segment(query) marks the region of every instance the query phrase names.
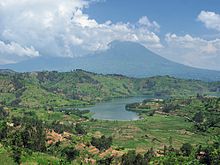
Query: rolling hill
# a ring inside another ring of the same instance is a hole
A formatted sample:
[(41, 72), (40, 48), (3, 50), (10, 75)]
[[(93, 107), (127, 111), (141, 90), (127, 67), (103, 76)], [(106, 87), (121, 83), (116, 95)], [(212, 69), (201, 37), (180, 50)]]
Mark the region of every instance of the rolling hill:
[(79, 106), (109, 99), (121, 97), (125, 97), (141, 95), (155, 95), (156, 97), (175, 96), (184, 96), (195, 95), (199, 93), (203, 94), (208, 93), (215, 93), (219, 91), (220, 86), (219, 82), (204, 82), (200, 81), (179, 79), (167, 76), (161, 76), (146, 78), (131, 78), (119, 75), (109, 75), (97, 74), (81, 70), (75, 70), (77, 71), (65, 72), (58, 72), (54, 71), (50, 72), (34, 72), (20, 73), (12, 72), (0, 73), (0, 104), (3, 104), (11, 106), (34, 107), (51, 106), (55, 107), (59, 106)]

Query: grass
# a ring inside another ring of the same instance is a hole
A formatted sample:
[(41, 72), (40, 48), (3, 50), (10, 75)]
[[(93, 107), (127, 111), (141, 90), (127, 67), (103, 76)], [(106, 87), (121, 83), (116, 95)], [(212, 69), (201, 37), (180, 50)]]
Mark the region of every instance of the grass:
[(170, 139), (172, 139), (172, 145), (178, 149), (183, 143), (189, 142), (193, 145), (200, 144), (204, 144), (208, 141), (209, 137), (208, 135), (196, 134), (192, 132), (193, 123), (187, 122), (182, 118), (175, 116), (153, 115), (155, 116), (147, 117), (143, 120), (133, 121), (100, 121), (90, 122), (84, 123), (85, 126), (90, 133), (94, 135), (98, 134), (102, 134), (113, 137), (113, 145), (121, 147), (130, 149), (145, 150), (153, 147), (157, 149), (161, 148), (165, 145), (170, 145)]
[(32, 108), (28, 109), (19, 108), (17, 109), (12, 109), (10, 115), (11, 116), (18, 116), (16, 117), (20, 116), (21, 117), (25, 115), (25, 113), (33, 112), (37, 117), (43, 121), (50, 122), (56, 121), (60, 121), (64, 122), (66, 121), (71, 122), (75, 122), (81, 119), (80, 118), (80, 117), (73, 114), (69, 115), (64, 115), (64, 113), (62, 112), (58, 112), (46, 111), (45, 109), (39, 108), (41, 109), (36, 109)]
[(66, 106), (74, 106), (76, 107), (87, 103), (77, 100), (68, 100), (65, 98), (59, 95), (57, 95), (53, 93), (51, 93), (37, 86), (33, 86), (31, 85), (26, 87), (28, 88), (26, 89), (21, 97), (21, 101), (20, 105), (26, 107), (34, 107), (51, 106), (55, 106), (59, 107)]
[(1, 102), (5, 102), (3, 103), (8, 104), (13, 100), (15, 100), (16, 96), (15, 98), (15, 94), (11, 93), (1, 93), (0, 91), (0, 96)]
[(15, 165), (14, 160), (13, 161), (12, 157), (9, 156), (11, 156), (9, 152), (2, 146), (0, 146), (0, 164), (3, 165)]
[(53, 156), (48, 155), (43, 153), (34, 152), (30, 155), (23, 155), (23, 157), (21, 159), (23, 165), (37, 165), (35, 164), (44, 165), (52, 164), (55, 165), (60, 165), (60, 159)]

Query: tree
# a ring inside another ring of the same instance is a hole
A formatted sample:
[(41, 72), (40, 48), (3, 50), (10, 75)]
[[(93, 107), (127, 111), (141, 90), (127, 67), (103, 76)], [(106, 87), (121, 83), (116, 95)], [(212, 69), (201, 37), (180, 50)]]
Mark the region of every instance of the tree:
[(98, 165), (111, 165), (114, 157), (113, 156), (109, 156), (111, 157), (108, 157), (104, 159), (102, 159), (98, 161), (97, 162)]
[(122, 165), (134, 165), (135, 160), (136, 156), (136, 154), (134, 150), (130, 150), (132, 151), (128, 151), (128, 153), (124, 154), (122, 157)]
[(101, 138), (98, 138), (92, 137), (91, 144), (100, 150), (107, 150), (109, 147), (110, 149), (110, 147), (112, 143), (112, 137), (108, 137), (108, 138), (103, 135)]
[(135, 160), (134, 164), (137, 165), (146, 165), (147, 162), (141, 154), (137, 154)]
[(148, 152), (144, 154), (144, 158), (145, 158), (147, 162), (150, 162), (153, 157), (155, 157), (155, 154), (153, 148), (151, 148), (151, 149), (147, 151)]
[(177, 109), (178, 107), (179, 106), (172, 103), (166, 103), (162, 109), (163, 112), (168, 113)]
[(189, 156), (191, 153), (193, 148), (191, 144), (187, 143), (184, 143), (180, 149), (184, 156)]
[(62, 155), (66, 155), (65, 156), (68, 161), (72, 161), (73, 160), (78, 156), (79, 156), (79, 151), (77, 150), (73, 147), (67, 147), (63, 149), (62, 154)]
[(9, 114), (9, 112), (5, 110), (1, 105), (0, 108), (0, 119), (5, 119)]
[(203, 114), (200, 110), (199, 112), (198, 112), (194, 115), (193, 120), (197, 123), (202, 123), (204, 119)]
[(12, 116), (12, 122), (14, 125), (16, 127), (20, 125), (22, 121), (22, 118), (18, 117)]
[(8, 127), (7, 129), (7, 124), (4, 120), (3, 122), (0, 122), (0, 139), (3, 139), (7, 137)]
[(42, 122), (42, 121), (39, 120), (34, 118), (23, 118), (23, 123), (24, 127), (22, 133), (21, 131), (21, 135), (23, 140), (24, 147), (31, 149), (35, 151), (45, 151), (46, 147), (46, 142), (45, 144), (46, 138), (46, 134), (44, 126)]
[(21, 162), (21, 152), (19, 148), (17, 147), (13, 147), (12, 150), (12, 158), (14, 159), (15, 163), (20, 164)]
[(164, 149), (164, 155), (166, 155), (168, 150), (167, 146), (165, 144)]
[(19, 147), (23, 147), (23, 141), (22, 136), (20, 132), (21, 131), (16, 131), (16, 132), (12, 134), (12, 137), (11, 142), (13, 146)]
[(196, 152), (199, 153), (203, 153), (202, 158), (201, 156), (199, 160), (201, 164), (214, 165), (220, 164), (220, 137), (218, 136), (216, 137), (215, 138), (213, 144), (209, 145), (204, 148), (200, 147), (198, 151)]
[(147, 165), (148, 163), (148, 162), (141, 154), (137, 154), (136, 156), (136, 152), (134, 150), (130, 150), (130, 151), (122, 156), (122, 165)]
[(84, 128), (79, 124), (77, 122), (75, 129), (75, 130), (77, 133), (78, 134), (82, 135), (86, 134), (86, 132)]

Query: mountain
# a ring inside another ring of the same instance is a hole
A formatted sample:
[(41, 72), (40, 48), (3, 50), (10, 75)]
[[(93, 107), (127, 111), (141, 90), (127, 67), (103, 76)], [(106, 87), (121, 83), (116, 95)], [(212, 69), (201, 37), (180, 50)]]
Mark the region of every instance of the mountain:
[(35, 58), (15, 64), (5, 65), (0, 66), (0, 68), (5, 68), (12, 69), (16, 71), (26, 72), (27, 71), (55, 70), (62, 71), (69, 71), (75, 69), (81, 69), (93, 72), (107, 74), (120, 74), (133, 77), (146, 77), (160, 75), (167, 75), (174, 76), (180, 78), (194, 79), (198, 79), (208, 81), (220, 81), (220, 71), (215, 71), (195, 68), (173, 62), (162, 57), (145, 48), (145, 47), (137, 43), (131, 42), (127, 42), (115, 41), (109, 44), (109, 49), (105, 51), (99, 52), (82, 57), (74, 58), (48, 57), (41, 57)]

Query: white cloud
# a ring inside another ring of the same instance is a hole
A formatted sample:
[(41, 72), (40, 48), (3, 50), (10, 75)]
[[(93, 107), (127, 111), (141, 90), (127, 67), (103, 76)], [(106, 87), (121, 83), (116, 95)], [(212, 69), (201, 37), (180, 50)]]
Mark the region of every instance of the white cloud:
[(23, 57), (21, 58), (25, 59), (29, 57), (35, 57), (39, 56), (39, 52), (35, 50), (32, 46), (30, 47), (23, 47), (17, 43), (13, 42), (7, 44), (2, 41), (0, 41), (0, 54), (1, 60), (0, 58), (0, 63), (6, 64), (7, 63), (14, 63), (18, 60), (19, 62), (19, 57)]
[(214, 69), (219, 70), (220, 48), (220, 39), (210, 40), (206, 40), (198, 37), (194, 37), (188, 34), (187, 34), (183, 36), (179, 36), (175, 34), (173, 34), (168, 33), (165, 37), (166, 44), (164, 49), (160, 52), (161, 55), (174, 61), (188, 65), (196, 67)]
[[(22, 0), (18, 1), (12, 0), (0, 0), (0, 40), (8, 43), (16, 43), (20, 45), (25, 45), (26, 48), (32, 48), (40, 53), (40, 55), (64, 56), (68, 56), (72, 57), (82, 55), (92, 51), (106, 49), (109, 42), (116, 40), (122, 40), (135, 41), (141, 43), (147, 47), (153, 49), (162, 47), (160, 40), (156, 33), (160, 27), (157, 22), (153, 21), (151, 22), (147, 17), (143, 17), (135, 24), (118, 22), (120, 23), (112, 23), (110, 20), (100, 24), (95, 20), (90, 18), (83, 11), (84, 8), (89, 7), (90, 2), (100, 2), (100, 0), (93, 0), (89, 1), (83, 0)], [(25, 57), (18, 54), (17, 55), (21, 60)], [(3, 59), (1, 54), (0, 58)]]
[[(180, 36), (175, 34), (168, 33), (165, 37), (165, 44), (164, 49), (158, 52), (165, 57), (177, 62), (196, 67), (211, 69), (220, 70), (219, 62), (220, 60), (220, 39), (217, 38), (212, 40), (208, 40), (198, 37), (194, 37), (189, 34), (184, 35)], [(201, 21), (208, 29), (213, 29), (219, 31), (220, 31), (220, 15), (214, 12), (206, 11), (201, 11), (197, 18), (197, 20)]]
[(168, 33), (169, 34), (166, 34), (165, 40), (168, 44), (169, 47), (177, 48), (182, 49), (185, 51), (199, 52), (202, 57), (202, 55), (206, 56), (210, 54), (216, 53), (219, 51), (220, 47), (220, 39), (211, 40), (207, 40), (197, 37), (192, 37), (191, 35), (187, 34), (183, 36), (177, 36), (176, 34), (172, 34)]
[[(167, 34), (165, 37), (165, 45), (162, 45), (160, 39), (157, 34), (160, 30), (160, 25), (155, 21), (150, 20), (147, 16), (141, 17), (136, 23), (124, 22), (112, 23), (111, 19), (103, 23), (98, 23), (95, 19), (91, 19), (88, 15), (83, 12), (83, 9), (89, 7), (90, 3), (104, 2), (106, 0), (22, 0), (18, 1), (12, 0), (0, 0), (0, 63), (14, 63), (29, 58), (40, 56), (67, 56), (72, 57), (84, 55), (94, 51), (107, 49), (110, 42), (115, 40), (128, 41), (132, 41), (140, 43), (147, 47), (172, 60), (189, 65), (216, 69), (220, 70), (218, 62), (220, 59), (220, 39), (211, 40), (207, 40), (187, 34), (183, 36), (179, 36), (175, 34)], [(220, 15), (213, 12), (205, 11), (201, 11), (197, 19), (205, 24), (207, 28), (220, 31)]]
[(214, 12), (206, 11), (201, 11), (199, 15), (198, 16), (198, 20), (205, 24), (206, 27), (210, 29), (214, 29), (220, 31), (220, 15)]
[(153, 29), (156, 31), (159, 31), (160, 27), (160, 25), (155, 21), (151, 22), (148, 18), (147, 16), (144, 16), (140, 18), (138, 22), (141, 26), (145, 26), (150, 29), (152, 28)]
[(39, 56), (39, 52), (38, 52), (31, 46), (30, 48), (26, 47), (23, 47), (17, 43), (13, 42), (12, 42), (8, 44), (3, 43), (5, 42), (0, 41), (0, 54), (18, 54), (16, 55), (23, 57), (21, 56), (34, 57)]

